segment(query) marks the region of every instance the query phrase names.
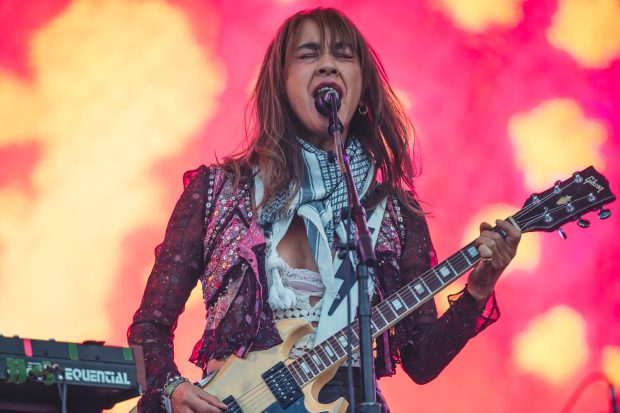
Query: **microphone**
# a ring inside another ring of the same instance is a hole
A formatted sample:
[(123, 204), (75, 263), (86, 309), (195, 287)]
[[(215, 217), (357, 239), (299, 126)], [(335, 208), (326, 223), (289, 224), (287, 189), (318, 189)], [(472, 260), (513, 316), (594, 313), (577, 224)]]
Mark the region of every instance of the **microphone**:
[(318, 92), (315, 97), (315, 107), (319, 113), (325, 116), (329, 116), (333, 108), (335, 107), (337, 112), (341, 104), (339, 95), (337, 90), (331, 87), (322, 87)]

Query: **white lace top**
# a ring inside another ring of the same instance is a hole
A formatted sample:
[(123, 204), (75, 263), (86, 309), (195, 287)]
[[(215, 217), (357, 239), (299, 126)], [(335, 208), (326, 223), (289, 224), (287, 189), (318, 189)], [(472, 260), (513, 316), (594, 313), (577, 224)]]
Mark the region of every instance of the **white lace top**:
[[(294, 307), (285, 309), (279, 309), (274, 311), (274, 316), (276, 321), (286, 319), (302, 319), (311, 323), (318, 323), (320, 319), (325, 288), (319, 273), (311, 270), (293, 268), (286, 264), (281, 274), (283, 284), (295, 293), (296, 303)], [(289, 357), (295, 358), (301, 356), (315, 345), (316, 332), (312, 332), (298, 340), (292, 348)], [(360, 367), (359, 357), (359, 353), (352, 353), (352, 366)], [(311, 301), (316, 301), (312, 306)], [(312, 296), (316, 300), (310, 300)]]
[[(311, 270), (293, 268), (287, 265), (281, 274), (283, 284), (295, 293), (296, 303), (294, 307), (286, 309), (279, 309), (274, 311), (274, 316), (276, 320), (291, 319), (295, 318), (304, 320), (313, 323), (318, 323), (320, 319), (325, 288), (319, 273)], [(297, 341), (291, 350), (290, 357), (298, 357), (304, 354), (308, 350), (314, 347), (314, 342), (316, 333), (314, 332), (303, 337)], [(310, 301), (316, 301), (313, 306)], [(314, 300), (309, 299), (314, 296)]]

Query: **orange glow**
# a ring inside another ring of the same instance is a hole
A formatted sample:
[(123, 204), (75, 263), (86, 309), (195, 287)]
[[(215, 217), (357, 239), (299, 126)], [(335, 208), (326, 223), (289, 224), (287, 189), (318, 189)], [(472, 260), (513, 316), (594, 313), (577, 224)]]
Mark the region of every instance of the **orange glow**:
[(607, 138), (605, 128), (598, 122), (585, 117), (582, 110), (576, 102), (568, 99), (555, 99), (544, 102), (526, 114), (515, 115), (509, 122), (509, 131), (515, 150), (516, 163), (523, 170), (526, 177), (526, 181), (530, 189), (537, 190), (548, 186), (557, 179), (568, 176), (583, 165), (593, 164), (600, 171), (604, 170), (605, 164), (600, 153), (600, 148)]
[[(545, 313), (532, 318), (526, 330), (516, 336), (513, 342), (513, 359), (516, 366), (521, 372), (533, 374), (555, 384), (560, 384), (569, 380), (577, 378), (589, 355), (585, 334), (585, 320), (576, 312), (567, 306), (556, 306)], [(560, 348), (562, 352), (562, 359), (555, 356)]]
[[(421, 156), (421, 175), (415, 178), (416, 190), (427, 217), (438, 256), (444, 258), (477, 236), (479, 222), (513, 214), (527, 197), (591, 163), (608, 177), (613, 192), (618, 194), (620, 147), (619, 93), (620, 5), (617, 0), (560, 1), (487, 0), (371, 1), (327, 3), (280, 0), (269, 2), (218, 2), (199, 0), (21, 0), (0, 3), (0, 328), (0, 334), (63, 341), (103, 340), (112, 345), (126, 345), (125, 334), (153, 263), (153, 249), (162, 239), (170, 213), (180, 192), (182, 172), (226, 156), (244, 137), (243, 113), (267, 47), (284, 18), (302, 8), (334, 4), (350, 16), (380, 56), (392, 86), (414, 123)], [(604, 222), (586, 214), (592, 225), (587, 231), (566, 229), (569, 238), (562, 242), (555, 234), (525, 233), (517, 256), (496, 287), (502, 318), (469, 342), (438, 378), (423, 386), (413, 385), (403, 372), (380, 381), (393, 413), (410, 413), (414, 402), (430, 413), (486, 411), (508, 413), (557, 411), (582, 376), (600, 369), (620, 387), (620, 340), (617, 299), (620, 288), (616, 204), (611, 204), (612, 217)], [(202, 373), (186, 360), (204, 330), (205, 316), (200, 287), (192, 292), (175, 337), (176, 364), (184, 375), (195, 381)], [(465, 276), (435, 297), (440, 313), (448, 307), (446, 296), (464, 288)], [(609, 401), (594, 397), (580, 401), (581, 411), (602, 411)], [(136, 400), (117, 405), (113, 412), (127, 412)], [(515, 391), (532, 396), (514, 402)]]
[(547, 37), (552, 45), (567, 52), (583, 66), (594, 68), (606, 68), (616, 59), (620, 56), (620, 3), (616, 0), (558, 0), (558, 12), (553, 16), (552, 24), (547, 30)]

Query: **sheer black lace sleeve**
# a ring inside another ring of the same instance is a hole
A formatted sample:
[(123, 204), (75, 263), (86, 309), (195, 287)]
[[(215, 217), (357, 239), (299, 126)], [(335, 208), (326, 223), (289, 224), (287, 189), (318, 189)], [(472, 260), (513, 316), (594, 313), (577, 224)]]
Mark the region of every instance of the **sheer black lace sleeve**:
[[(476, 335), (499, 317), (499, 311), (493, 294), (483, 311), (479, 309), (474, 299), (465, 289), (449, 298), (450, 307), (441, 317), (437, 318), (437, 311), (433, 299), (424, 305), (397, 327), (396, 345), (404, 371), (417, 383), (426, 383), (433, 379), (442, 371), (464, 346), (468, 340)], [(403, 217), (406, 230), (405, 241), (399, 264), (401, 284), (407, 283), (417, 277), (437, 263), (425, 218), (405, 211)]]
[(205, 214), (205, 202), (209, 170), (203, 166), (197, 170), (186, 173), (184, 177), (185, 188), (170, 218), (163, 243), (157, 247), (155, 263), (147, 283), (141, 303), (128, 330), (128, 341), (130, 345), (139, 345), (143, 347), (147, 380), (147, 389), (138, 406), (140, 412), (160, 412), (160, 392), (168, 377), (179, 373), (174, 361), (173, 346), (174, 332), (179, 315), (183, 312), (185, 304), (203, 269), (203, 241)]

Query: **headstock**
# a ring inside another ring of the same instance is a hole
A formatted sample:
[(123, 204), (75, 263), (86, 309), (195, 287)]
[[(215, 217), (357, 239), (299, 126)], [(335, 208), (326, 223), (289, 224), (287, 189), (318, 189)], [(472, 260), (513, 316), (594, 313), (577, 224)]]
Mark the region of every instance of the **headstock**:
[(590, 225), (588, 221), (580, 217), (584, 214), (599, 208), (599, 218), (604, 219), (611, 215), (611, 211), (602, 207), (614, 201), (616, 197), (611, 191), (607, 179), (590, 166), (582, 171), (574, 173), (572, 177), (564, 181), (559, 181), (552, 187), (540, 193), (531, 195), (525, 203), (522, 209), (512, 217), (523, 232), (560, 230), (560, 234), (565, 238), (560, 228), (564, 223), (577, 220), (580, 227), (586, 228)]

